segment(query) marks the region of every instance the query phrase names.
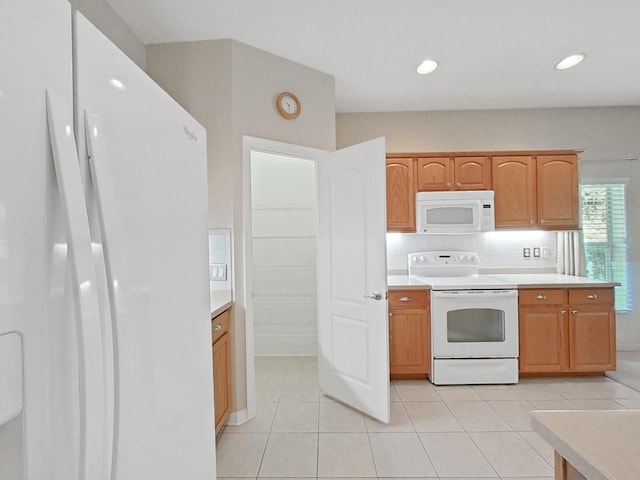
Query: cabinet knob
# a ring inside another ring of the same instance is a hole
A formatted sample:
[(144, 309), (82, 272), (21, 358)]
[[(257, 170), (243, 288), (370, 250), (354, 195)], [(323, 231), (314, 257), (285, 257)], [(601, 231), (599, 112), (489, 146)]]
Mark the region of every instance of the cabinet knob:
[(447, 183), (447, 188), (450, 189), (451, 187), (451, 183)]
[(214, 331), (217, 332), (219, 331), (222, 330), (222, 326), (221, 324), (217, 324), (216, 326), (215, 324)]
[(409, 302), (413, 299), (410, 297), (404, 296), (400, 298), (399, 301), (404, 302)]
[(545, 222), (545, 219), (541, 219), (540, 222), (542, 224), (546, 223)]
[(594, 299), (594, 300), (599, 298), (597, 294), (591, 294), (587, 295), (587, 298), (590, 299)]
[(462, 187), (462, 186), (461, 182), (457, 182), (456, 186), (458, 187)]
[(539, 300), (546, 300), (548, 298), (546, 294), (540, 294), (539, 296), (538, 294), (536, 298)]
[(576, 310), (572, 310), (572, 312), (570, 312), (574, 315), (578, 314), (578, 311)]
[(567, 313), (567, 311), (565, 310), (563, 310), (561, 311), (560, 312), (561, 315), (566, 315)]
[(530, 219), (530, 224), (534, 224), (535, 223), (535, 219), (531, 218), (533, 219)]
[(393, 317), (393, 313), (391, 312), (389, 312), (388, 315), (389, 318)]

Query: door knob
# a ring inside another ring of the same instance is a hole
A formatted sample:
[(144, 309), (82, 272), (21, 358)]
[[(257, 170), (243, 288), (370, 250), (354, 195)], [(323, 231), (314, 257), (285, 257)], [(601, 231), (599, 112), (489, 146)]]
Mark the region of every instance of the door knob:
[(382, 300), (383, 296), (381, 292), (375, 291), (374, 293), (369, 295), (366, 294), (362, 297), (366, 298), (370, 298), (378, 301)]

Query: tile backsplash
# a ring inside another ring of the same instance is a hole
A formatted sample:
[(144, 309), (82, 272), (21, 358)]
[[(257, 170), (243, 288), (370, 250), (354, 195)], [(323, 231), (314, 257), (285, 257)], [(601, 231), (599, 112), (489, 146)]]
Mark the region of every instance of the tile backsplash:
[[(457, 235), (430, 235), (391, 233), (387, 234), (387, 270), (394, 274), (406, 274), (408, 269), (407, 257), (409, 253), (433, 250), (456, 250), (477, 252), (480, 256), (481, 268), (500, 269), (516, 269), (528, 271), (532, 269), (555, 273), (557, 266), (557, 233), (550, 231), (497, 231), (473, 234)], [(529, 248), (531, 256), (527, 258), (523, 257), (523, 248)], [(534, 248), (540, 248), (540, 257), (534, 257)]]
[[(210, 277), (210, 290), (231, 290), (231, 233), (230, 229), (209, 229), (209, 255)], [(211, 268), (221, 267), (222, 265), (226, 265), (226, 276), (225, 280), (214, 280), (211, 274)]]

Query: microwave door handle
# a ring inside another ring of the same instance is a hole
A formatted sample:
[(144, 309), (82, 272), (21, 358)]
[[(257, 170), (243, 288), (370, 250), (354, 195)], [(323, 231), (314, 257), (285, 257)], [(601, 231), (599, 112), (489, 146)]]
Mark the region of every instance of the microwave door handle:
[(476, 226), (475, 230), (478, 232), (482, 231), (483, 213), (483, 202), (480, 200), (476, 200), (475, 202), (477, 206), (477, 211), (478, 217), (476, 222)]

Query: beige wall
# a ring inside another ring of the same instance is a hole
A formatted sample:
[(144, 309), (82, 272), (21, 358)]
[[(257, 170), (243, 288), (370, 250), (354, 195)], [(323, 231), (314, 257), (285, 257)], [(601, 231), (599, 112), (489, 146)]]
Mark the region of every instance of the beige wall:
[[(386, 138), (388, 152), (501, 150), (530, 149), (582, 149), (580, 169), (581, 178), (629, 177), (628, 202), (628, 231), (629, 235), (631, 279), (636, 303), (640, 303), (640, 209), (636, 207), (640, 199), (640, 162), (615, 161), (619, 159), (640, 156), (640, 106), (628, 107), (464, 111), (407, 112), (391, 113), (337, 113), (337, 144), (338, 148), (381, 136)], [(640, 315), (636, 312), (618, 315), (618, 345), (620, 349), (640, 348)]]
[[(233, 411), (240, 411), (246, 408), (246, 374), (244, 277), (243, 176), (242, 136), (247, 135), (328, 150), (335, 149), (335, 119), (334, 80), (331, 76), (232, 40), (211, 41), (150, 45), (146, 52), (147, 73), (153, 78), (207, 128), (209, 191), (209, 227), (229, 227), (233, 229), (233, 271), (234, 305), (232, 325), (233, 389)], [(292, 91), (300, 98), (303, 110), (296, 120), (286, 120), (277, 113), (275, 101), (281, 91)]]
[(144, 69), (145, 65), (145, 47), (143, 43), (130, 28), (115, 12), (105, 0), (69, 0), (70, 4), (81, 13), (126, 54), (130, 58), (139, 66)]

